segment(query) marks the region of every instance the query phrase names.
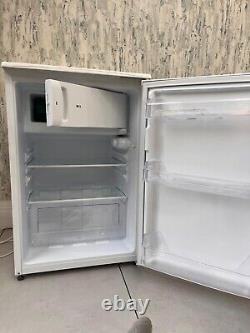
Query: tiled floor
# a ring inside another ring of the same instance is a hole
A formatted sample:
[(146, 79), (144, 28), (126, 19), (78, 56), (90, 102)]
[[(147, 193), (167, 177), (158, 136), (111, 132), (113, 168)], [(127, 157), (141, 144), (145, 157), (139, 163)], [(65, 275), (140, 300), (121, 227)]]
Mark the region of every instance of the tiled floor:
[[(25, 333), (34, 332), (39, 333), (43, 332), (50, 333), (85, 333), (126, 332), (136, 317), (134, 312), (103, 311), (101, 307), (101, 301), (105, 298), (112, 298), (116, 293), (120, 298), (128, 299), (128, 293), (123, 278), (124, 277), (130, 293), (133, 298), (151, 299), (146, 315), (150, 317), (153, 323), (154, 333), (246, 333), (250, 331), (250, 301), (222, 293), (166, 276), (162, 274), (128, 264), (106, 266), (32, 275), (20, 282), (15, 279), (13, 273), (13, 256), (0, 259), (0, 333)], [(0, 255), (8, 249), (1, 246)], [(1, 239), (8, 235), (4, 234)]]
[(250, 333), (250, 300), (245, 299), (220, 292), (174, 278), (165, 275), (151, 270), (126, 264), (122, 266), (123, 273), (130, 290), (131, 296), (144, 299), (149, 298), (151, 302), (148, 308), (147, 314), (151, 319), (155, 328), (154, 332), (175, 333)]

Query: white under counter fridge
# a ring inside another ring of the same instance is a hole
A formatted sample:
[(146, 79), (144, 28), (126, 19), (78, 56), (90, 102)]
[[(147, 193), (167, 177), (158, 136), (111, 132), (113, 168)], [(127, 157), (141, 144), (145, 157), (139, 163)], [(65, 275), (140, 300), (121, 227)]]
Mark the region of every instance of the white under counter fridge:
[(150, 75), (54, 66), (3, 62), (2, 66), (5, 73), (13, 218), (15, 274), (19, 280), (26, 274), (72, 268), (133, 261), (140, 265), (177, 277), (223, 291), (250, 298), (250, 74), (242, 74), (170, 79), (150, 80)]

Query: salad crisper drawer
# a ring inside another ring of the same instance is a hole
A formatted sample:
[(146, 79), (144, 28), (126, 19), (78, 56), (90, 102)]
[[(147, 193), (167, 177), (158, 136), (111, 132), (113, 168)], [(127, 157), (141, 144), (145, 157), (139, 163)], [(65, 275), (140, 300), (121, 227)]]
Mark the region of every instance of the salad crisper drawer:
[(48, 246), (59, 245), (82, 242), (118, 239), (125, 237), (126, 230), (125, 225), (126, 199), (117, 197), (108, 197), (104, 198), (91, 198), (88, 200), (75, 199), (69, 200), (40, 201), (34, 202), (30, 205), (30, 218), (31, 240), (33, 246)]

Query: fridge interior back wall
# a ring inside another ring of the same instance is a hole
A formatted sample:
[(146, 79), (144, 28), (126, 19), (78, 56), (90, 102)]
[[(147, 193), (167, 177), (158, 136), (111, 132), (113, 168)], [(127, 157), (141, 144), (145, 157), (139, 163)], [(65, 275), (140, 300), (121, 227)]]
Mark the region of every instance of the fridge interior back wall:
[(126, 261), (135, 261), (141, 265), (211, 287), (246, 297), (250, 297), (250, 226), (249, 222), (250, 214), (250, 157), (248, 150), (250, 139), (250, 76), (246, 74), (163, 80), (146, 80), (148, 75), (100, 71), (39, 65), (3, 63), (6, 76), (6, 89), (10, 150), (15, 257), (15, 275), (21, 274)]

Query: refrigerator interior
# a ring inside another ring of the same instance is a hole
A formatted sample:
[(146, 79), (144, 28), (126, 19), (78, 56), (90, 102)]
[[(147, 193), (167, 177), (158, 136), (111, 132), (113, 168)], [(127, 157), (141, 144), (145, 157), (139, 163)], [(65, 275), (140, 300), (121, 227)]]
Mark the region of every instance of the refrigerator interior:
[(250, 109), (249, 86), (241, 87), (220, 84), (220, 87), (205, 85), (201, 87), (157, 88), (149, 90), (147, 102), (148, 107), (146, 136), (147, 162), (147, 179), (145, 187), (145, 211), (144, 264), (149, 267), (193, 281), (238, 294), (249, 295), (250, 259), (250, 156), (249, 152), (250, 140)]
[[(86, 260), (94, 264), (95, 260), (108, 258), (105, 262), (127, 261), (135, 259), (136, 233), (136, 221), (138, 202), (138, 196), (139, 134), (137, 129), (140, 122), (140, 86), (137, 80), (98, 79), (98, 77), (84, 76), (70, 82), (92, 87), (116, 91), (126, 94), (127, 112), (127, 128), (72, 128), (48, 127), (46, 123), (44, 74), (36, 77), (20, 79), (15, 85), (18, 131), (18, 137), (21, 177), (21, 195), (23, 202), (23, 212), (21, 229), (23, 265), (25, 272), (30, 272), (47, 270), (49, 265), (55, 269), (57, 263), (62, 268), (63, 263), (69, 261), (73, 268), (77, 262)], [(129, 147), (125, 148), (120, 143), (125, 139), (129, 143)], [(118, 143), (118, 147), (111, 143), (114, 139)], [(57, 74), (53, 78), (58, 79)]]

